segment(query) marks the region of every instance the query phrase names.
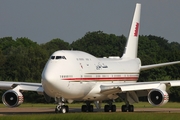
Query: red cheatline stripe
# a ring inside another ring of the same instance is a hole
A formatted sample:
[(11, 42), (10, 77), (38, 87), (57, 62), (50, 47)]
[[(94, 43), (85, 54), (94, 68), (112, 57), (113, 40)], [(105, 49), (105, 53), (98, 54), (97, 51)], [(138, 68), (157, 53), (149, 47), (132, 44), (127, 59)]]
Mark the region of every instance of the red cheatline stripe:
[(62, 80), (69, 80), (74, 81), (75, 80), (84, 81), (88, 80), (86, 81), (91, 80), (95, 81), (93, 80), (102, 81), (112, 81), (112, 80), (116, 81), (120, 81), (129, 80), (127, 81), (131, 80), (135, 80), (134, 81), (138, 79), (138, 77), (108, 77), (102, 78), (104, 77), (100, 78), (65, 78)]

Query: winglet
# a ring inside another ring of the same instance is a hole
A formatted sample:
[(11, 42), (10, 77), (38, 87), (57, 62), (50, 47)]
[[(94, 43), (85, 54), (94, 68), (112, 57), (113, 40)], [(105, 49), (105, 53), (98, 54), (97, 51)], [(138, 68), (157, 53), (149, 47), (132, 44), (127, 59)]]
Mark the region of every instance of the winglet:
[(140, 24), (140, 18), (141, 8), (141, 4), (137, 3), (136, 6), (133, 19), (132, 22), (130, 31), (128, 39), (126, 45), (124, 53), (122, 57), (122, 59), (132, 59), (137, 57), (138, 45), (139, 32)]

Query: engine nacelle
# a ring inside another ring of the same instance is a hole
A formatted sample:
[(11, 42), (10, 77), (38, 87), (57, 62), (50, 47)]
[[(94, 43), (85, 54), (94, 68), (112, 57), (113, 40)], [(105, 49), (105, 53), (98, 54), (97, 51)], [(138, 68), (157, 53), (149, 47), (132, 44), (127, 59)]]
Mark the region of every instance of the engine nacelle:
[(5, 92), (2, 97), (3, 104), (9, 107), (17, 107), (22, 104), (24, 100), (23, 96), (21, 92), (12, 90), (9, 90)]
[(154, 89), (150, 91), (148, 95), (148, 100), (151, 105), (157, 106), (161, 106), (165, 104), (169, 101), (169, 96), (167, 92), (159, 89)]

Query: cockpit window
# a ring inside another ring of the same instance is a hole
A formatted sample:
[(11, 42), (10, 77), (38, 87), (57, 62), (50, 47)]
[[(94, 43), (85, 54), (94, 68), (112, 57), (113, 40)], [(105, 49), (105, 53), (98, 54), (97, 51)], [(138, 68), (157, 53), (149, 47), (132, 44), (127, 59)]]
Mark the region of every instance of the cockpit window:
[(54, 60), (54, 59), (58, 60), (61, 59), (65, 59), (66, 61), (66, 57), (64, 56), (51, 56), (50, 59)]
[(56, 59), (61, 59), (61, 56), (56, 56)]
[(51, 59), (54, 59), (55, 57), (56, 56), (51, 56)]
[(56, 56), (56, 59), (66, 59), (65, 56)]

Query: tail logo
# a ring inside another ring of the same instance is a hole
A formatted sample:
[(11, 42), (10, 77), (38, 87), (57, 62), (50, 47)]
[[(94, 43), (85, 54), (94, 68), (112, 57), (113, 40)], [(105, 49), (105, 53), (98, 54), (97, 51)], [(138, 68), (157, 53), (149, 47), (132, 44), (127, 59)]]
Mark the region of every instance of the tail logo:
[(134, 35), (136, 38), (138, 36), (139, 24), (137, 21), (135, 28)]

